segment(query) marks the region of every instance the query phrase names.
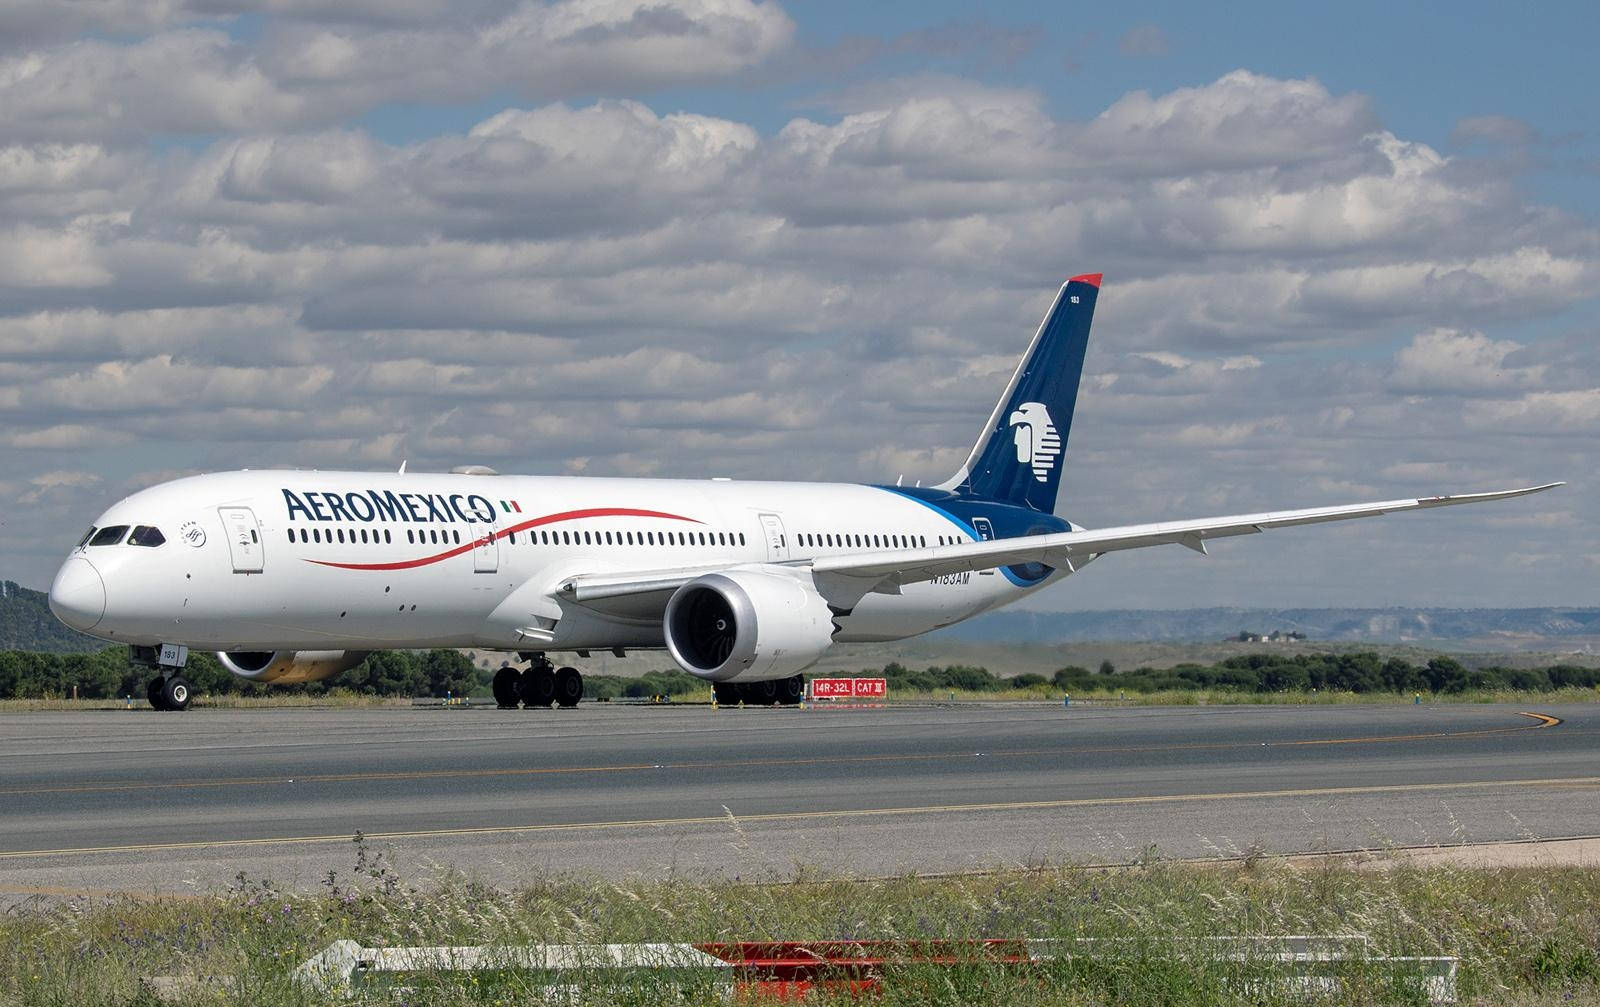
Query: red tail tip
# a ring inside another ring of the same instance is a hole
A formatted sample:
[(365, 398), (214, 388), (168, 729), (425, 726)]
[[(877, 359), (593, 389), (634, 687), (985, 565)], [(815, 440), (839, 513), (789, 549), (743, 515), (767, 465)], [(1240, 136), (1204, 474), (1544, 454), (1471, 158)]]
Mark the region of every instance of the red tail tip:
[(1088, 284), (1098, 289), (1100, 287), (1103, 276), (1102, 272), (1092, 274), (1083, 274), (1071, 277), (1067, 282), (1072, 283), (1080, 282)]

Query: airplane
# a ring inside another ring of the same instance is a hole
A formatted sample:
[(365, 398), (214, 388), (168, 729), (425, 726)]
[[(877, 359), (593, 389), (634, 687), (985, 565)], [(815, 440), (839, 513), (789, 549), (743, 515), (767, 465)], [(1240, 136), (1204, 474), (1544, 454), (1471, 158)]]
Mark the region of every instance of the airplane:
[(85, 533), (55, 576), (48, 599), (55, 616), (76, 630), (130, 646), (131, 661), (155, 669), (146, 696), (156, 710), (185, 710), (194, 690), (182, 674), (190, 648), (213, 649), (229, 672), (257, 683), (317, 681), (354, 667), (372, 650), (470, 647), (509, 655), (491, 685), (500, 707), (570, 707), (584, 695), (581, 673), (549, 655), (664, 648), (680, 668), (711, 683), (718, 703), (793, 704), (803, 699), (804, 672), (836, 644), (898, 640), (930, 632), (1029, 597), (1108, 553), (1174, 543), (1205, 554), (1211, 540), (1281, 528), (1510, 498), (1563, 484), (1088, 529), (1056, 515), (1064, 457), (1102, 274), (1084, 274), (1065, 281), (963, 465), (945, 482), (930, 487), (803, 482), (515, 476), (472, 465), (440, 473), (272, 470), (204, 474), (163, 483), (117, 501)]

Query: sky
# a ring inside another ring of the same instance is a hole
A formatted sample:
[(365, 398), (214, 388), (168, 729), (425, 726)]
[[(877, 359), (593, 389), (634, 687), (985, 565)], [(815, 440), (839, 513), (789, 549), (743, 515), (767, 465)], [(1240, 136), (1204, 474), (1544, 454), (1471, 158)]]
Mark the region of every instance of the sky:
[(1087, 527), (1568, 481), (1534, 499), (1234, 539), (1211, 550), (1156, 549), (1113, 556), (1025, 603), (1041, 610), (1205, 606), (1600, 605), (1595, 462), (1600, 431), (1600, 122), (1594, 17), (1584, 5), (1341, 5), (1119, 6), (748, 0), (14, 0), (0, 7), (0, 576), (41, 588), (85, 527), (125, 493), (203, 470), (282, 467), (437, 470), (473, 463), (518, 473), (936, 482), (958, 467), (1063, 278), (1105, 272), (1062, 482), (1062, 514)]

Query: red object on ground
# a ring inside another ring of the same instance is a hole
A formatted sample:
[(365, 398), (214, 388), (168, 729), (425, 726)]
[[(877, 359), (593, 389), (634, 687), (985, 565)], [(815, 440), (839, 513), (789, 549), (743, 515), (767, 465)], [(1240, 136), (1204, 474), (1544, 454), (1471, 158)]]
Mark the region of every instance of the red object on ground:
[(887, 681), (883, 678), (818, 678), (811, 681), (811, 695), (813, 699), (885, 697), (887, 693)]

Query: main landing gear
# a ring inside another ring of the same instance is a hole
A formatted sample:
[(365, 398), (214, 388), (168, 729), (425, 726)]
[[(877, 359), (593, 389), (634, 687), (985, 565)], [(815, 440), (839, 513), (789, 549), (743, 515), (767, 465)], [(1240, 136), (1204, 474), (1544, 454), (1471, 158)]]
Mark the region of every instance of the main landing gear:
[(190, 682), (178, 675), (156, 677), (149, 682), (147, 688), (147, 698), (152, 708), (162, 711), (184, 711), (191, 705), (193, 688)]
[(515, 709), (520, 702), (525, 708), (549, 708), (553, 705), (568, 708), (576, 706), (583, 696), (582, 675), (573, 667), (556, 668), (543, 654), (532, 656), (530, 666), (523, 671), (506, 664), (497, 671), (492, 682), (492, 691), (497, 704), (501, 709)]
[(789, 678), (746, 683), (714, 683), (713, 688), (717, 705), (730, 706), (743, 702), (746, 706), (798, 705), (804, 698), (805, 684), (803, 675), (796, 675)]

